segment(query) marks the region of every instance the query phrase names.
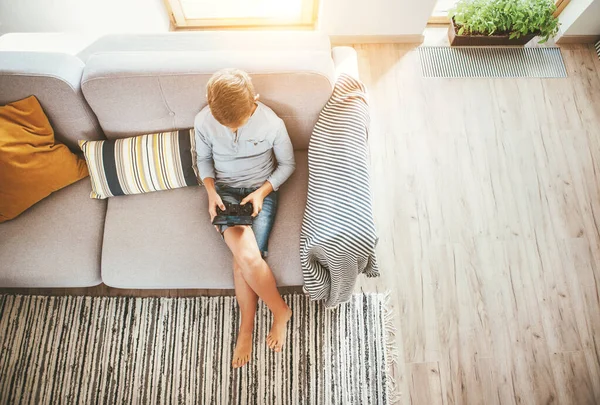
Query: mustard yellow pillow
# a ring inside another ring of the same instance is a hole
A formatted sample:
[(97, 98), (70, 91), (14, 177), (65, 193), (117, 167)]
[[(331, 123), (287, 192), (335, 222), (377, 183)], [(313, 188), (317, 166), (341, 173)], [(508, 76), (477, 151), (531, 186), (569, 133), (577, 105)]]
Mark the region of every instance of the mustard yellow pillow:
[(56, 142), (53, 130), (35, 95), (0, 107), (0, 223), (15, 218), (25, 210), (52, 193), (87, 176), (88, 170), (85, 161), (70, 151), (66, 145)]

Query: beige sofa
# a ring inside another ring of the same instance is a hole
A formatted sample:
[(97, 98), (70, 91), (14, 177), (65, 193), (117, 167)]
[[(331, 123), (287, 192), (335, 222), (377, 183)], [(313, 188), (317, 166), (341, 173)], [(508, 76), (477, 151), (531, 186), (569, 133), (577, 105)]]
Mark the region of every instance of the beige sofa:
[[(38, 97), (60, 140), (76, 151), (78, 139), (113, 139), (160, 131), (192, 127), (195, 114), (205, 105), (205, 85), (211, 74), (220, 68), (236, 66), (249, 72), (262, 101), (273, 109), (285, 122), (296, 151), (297, 170), (281, 188), (279, 209), (270, 240), (268, 261), (280, 286), (303, 285), (298, 249), (300, 229), (306, 198), (308, 174), (307, 149), (311, 132), (321, 110), (331, 93), (336, 75), (341, 71), (357, 74), (356, 55), (353, 48), (332, 48), (326, 35), (312, 32), (195, 32), (152, 35), (116, 35), (99, 38), (74, 54), (54, 45), (52, 53), (37, 49), (18, 50), (18, 34), (0, 38), (0, 105), (34, 94)], [(90, 185), (88, 178), (49, 196), (14, 220), (0, 224), (0, 287), (71, 287), (92, 286), (101, 283), (120, 288), (233, 288), (230, 253), (210, 224), (205, 190), (201, 186), (137, 195), (116, 197), (101, 201), (89, 199)]]

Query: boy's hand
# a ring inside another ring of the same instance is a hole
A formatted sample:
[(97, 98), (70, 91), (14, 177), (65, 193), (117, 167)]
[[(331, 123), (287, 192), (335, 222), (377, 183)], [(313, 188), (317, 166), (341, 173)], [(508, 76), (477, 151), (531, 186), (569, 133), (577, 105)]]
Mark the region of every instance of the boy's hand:
[(244, 205), (249, 202), (253, 204), (253, 212), (252, 217), (256, 217), (262, 209), (264, 198), (268, 195), (273, 191), (273, 187), (268, 180), (265, 184), (255, 191), (247, 196), (242, 200), (240, 204)]
[[(211, 224), (217, 214), (217, 208), (218, 206), (221, 210), (225, 210), (225, 206), (222, 201), (221, 197), (216, 192), (210, 192), (208, 195), (208, 209), (211, 219)], [(215, 225), (215, 229), (219, 232), (219, 228)]]
[(252, 217), (256, 217), (260, 212), (262, 209), (263, 201), (265, 197), (264, 197), (260, 191), (261, 190), (257, 190), (247, 196), (241, 201), (240, 205), (244, 205), (247, 203), (252, 203), (253, 209)]

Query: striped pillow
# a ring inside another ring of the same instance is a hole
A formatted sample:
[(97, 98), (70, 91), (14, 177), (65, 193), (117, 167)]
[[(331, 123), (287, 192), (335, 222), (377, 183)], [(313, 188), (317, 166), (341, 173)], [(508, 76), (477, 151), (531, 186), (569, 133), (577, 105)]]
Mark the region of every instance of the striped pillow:
[(91, 198), (104, 199), (113, 196), (144, 193), (198, 185), (193, 164), (193, 154), (195, 150), (193, 129), (145, 135), (122, 139), (102, 141), (79, 141), (79, 145), (84, 153), (89, 169), (92, 186)]

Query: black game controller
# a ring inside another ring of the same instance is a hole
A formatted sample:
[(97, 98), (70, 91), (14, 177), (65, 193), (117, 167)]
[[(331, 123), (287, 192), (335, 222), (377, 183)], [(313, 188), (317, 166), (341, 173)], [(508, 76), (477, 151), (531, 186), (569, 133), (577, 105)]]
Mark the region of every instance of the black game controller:
[(229, 226), (242, 225), (252, 225), (253, 221), (253, 207), (251, 203), (246, 203), (245, 205), (226, 203), (224, 203), (226, 209), (222, 210), (217, 206), (217, 215), (213, 220), (213, 225), (225, 225)]

